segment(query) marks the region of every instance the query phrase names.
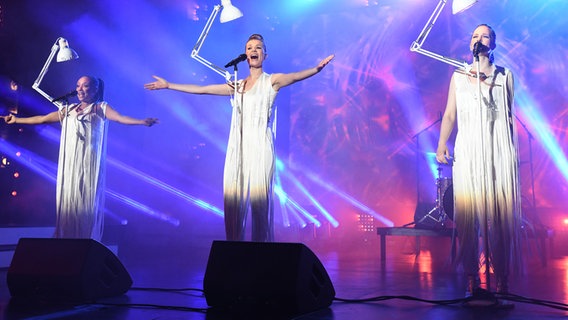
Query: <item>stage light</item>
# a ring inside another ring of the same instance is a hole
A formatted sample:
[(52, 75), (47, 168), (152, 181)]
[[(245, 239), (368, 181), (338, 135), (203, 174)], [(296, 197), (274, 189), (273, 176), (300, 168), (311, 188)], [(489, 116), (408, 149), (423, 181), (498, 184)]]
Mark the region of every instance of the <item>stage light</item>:
[(13, 91), (17, 91), (18, 89), (18, 85), (15, 81), (11, 81), (10, 84), (10, 90)]
[(230, 0), (223, 0), (221, 1), (223, 9), (220, 16), (220, 22), (223, 23), (231, 21), (239, 18), (243, 16), (242, 12), (237, 8), (233, 6)]
[(478, 1), (476, 0), (454, 0), (452, 4), (452, 10), (453, 14), (461, 13), (462, 12), (468, 9), (472, 6)]
[(59, 49), (56, 60), (58, 62), (63, 62), (78, 59), (78, 55), (74, 50), (70, 48), (68, 43), (66, 39), (62, 38), (59, 38), (58, 41)]
[(372, 215), (364, 213), (360, 213), (358, 216), (358, 220), (359, 224), (358, 227), (360, 231), (365, 232), (374, 232), (375, 230), (374, 223), (374, 219)]

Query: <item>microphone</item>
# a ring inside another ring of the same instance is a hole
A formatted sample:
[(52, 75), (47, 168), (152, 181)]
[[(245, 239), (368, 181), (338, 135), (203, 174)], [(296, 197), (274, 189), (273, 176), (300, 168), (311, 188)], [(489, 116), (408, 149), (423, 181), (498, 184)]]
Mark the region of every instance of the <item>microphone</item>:
[(243, 61), (247, 59), (247, 55), (245, 54), (241, 54), (236, 58), (232, 60), (224, 66), (227, 68), (231, 66), (236, 66), (238, 63)]
[(479, 53), (483, 50), (484, 46), (480, 41), (479, 41), (475, 43), (473, 49), (473, 56), (478, 59), (479, 57)]
[(75, 90), (72, 91), (62, 96), (56, 98), (51, 101), (52, 102), (54, 102), (66, 99), (73, 96), (77, 95), (77, 91)]

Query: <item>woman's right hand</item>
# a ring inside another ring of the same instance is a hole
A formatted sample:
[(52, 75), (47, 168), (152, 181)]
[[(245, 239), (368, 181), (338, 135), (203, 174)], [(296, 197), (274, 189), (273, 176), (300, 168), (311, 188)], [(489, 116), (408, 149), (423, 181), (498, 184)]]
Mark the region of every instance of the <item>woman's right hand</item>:
[(169, 83), (163, 78), (156, 76), (152, 76), (156, 81), (149, 83), (145, 84), (144, 87), (146, 89), (151, 90), (168, 89), (169, 87)]
[(446, 145), (442, 145), (444, 146), (438, 146), (438, 148), (436, 152), (436, 159), (438, 163), (448, 164), (448, 158), (449, 160), (451, 156), (449, 151)]
[(4, 118), (5, 123), (10, 124), (16, 123), (16, 116), (15, 116), (11, 114), (6, 116), (2, 116), (0, 117)]

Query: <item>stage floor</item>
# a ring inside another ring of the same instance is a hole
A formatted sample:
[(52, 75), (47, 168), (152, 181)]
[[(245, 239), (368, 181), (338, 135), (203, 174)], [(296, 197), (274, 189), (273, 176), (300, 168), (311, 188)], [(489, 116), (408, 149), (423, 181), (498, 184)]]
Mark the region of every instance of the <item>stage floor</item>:
[[(368, 301), (345, 302), (335, 299), (329, 308), (320, 309), (312, 313), (297, 315), (294, 319), (308, 320), (325, 319), (344, 320), (395, 319), (560, 319), (568, 316), (566, 303), (568, 299), (568, 256), (551, 252), (545, 267), (534, 251), (529, 249), (525, 274), (511, 278), (510, 290), (516, 296), (513, 309), (503, 310), (488, 307), (474, 308), (465, 307), (458, 301), (444, 306), (440, 303), (463, 298), (465, 293), (465, 280), (461, 273), (450, 268), (450, 238), (422, 238), (417, 253), (415, 237), (387, 237), (387, 256), (383, 266), (380, 259), (380, 244), (377, 234), (369, 233), (357, 239), (334, 239), (333, 237), (301, 239), (303, 243), (315, 253), (324, 266), (336, 291), (336, 298)], [(4, 319), (206, 319), (284, 319), (293, 317), (267, 313), (243, 316), (234, 316), (209, 308), (202, 293), (204, 276), (211, 246), (215, 236), (154, 230), (151, 234), (145, 231), (132, 231), (127, 228), (120, 239), (118, 257), (133, 279), (133, 287), (125, 295), (100, 300), (98, 304), (79, 304), (66, 306), (53, 303), (17, 303), (11, 299), (6, 282), (7, 269), (0, 269), (0, 316)], [(163, 289), (197, 289), (193, 290), (168, 291)], [(536, 304), (547, 301), (548, 305)], [(565, 309), (557, 309), (550, 306), (557, 306)]]

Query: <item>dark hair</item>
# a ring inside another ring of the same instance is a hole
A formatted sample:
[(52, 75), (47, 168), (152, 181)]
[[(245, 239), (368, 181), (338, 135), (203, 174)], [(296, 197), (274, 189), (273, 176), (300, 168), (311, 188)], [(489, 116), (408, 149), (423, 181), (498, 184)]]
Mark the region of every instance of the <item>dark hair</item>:
[(253, 34), (248, 38), (247, 43), (252, 40), (258, 40), (262, 42), (263, 43), (263, 47), (265, 54), (266, 52), (266, 45), (263, 36), (259, 34)]
[(102, 79), (98, 78), (97, 79), (98, 85), (97, 100), (99, 101), (103, 101), (104, 99), (104, 82)]
[(104, 83), (102, 79), (92, 76), (85, 76), (90, 79), (90, 81), (96, 88), (96, 90), (95, 101), (99, 102), (104, 100)]
[(496, 34), (494, 30), (490, 25), (486, 24), (482, 23), (484, 24), (479, 24), (475, 29), (479, 28), (479, 27), (483, 26), (488, 28), (490, 32), (490, 37), (491, 41), (490, 45), (490, 49), (492, 49), (492, 50), (496, 48)]

